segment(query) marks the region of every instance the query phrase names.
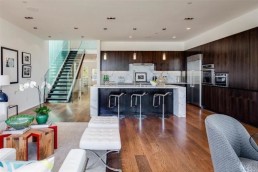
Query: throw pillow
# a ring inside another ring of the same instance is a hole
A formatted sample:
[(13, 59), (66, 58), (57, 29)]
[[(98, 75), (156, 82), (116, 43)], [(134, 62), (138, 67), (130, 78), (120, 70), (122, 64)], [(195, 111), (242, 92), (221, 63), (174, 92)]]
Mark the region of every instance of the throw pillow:
[(34, 171), (41, 172), (51, 172), (52, 169), (54, 164), (54, 157), (51, 157), (51, 158), (39, 161), (16, 161), (10, 162), (12, 161), (1, 161), (0, 164), (0, 172), (36, 172)]

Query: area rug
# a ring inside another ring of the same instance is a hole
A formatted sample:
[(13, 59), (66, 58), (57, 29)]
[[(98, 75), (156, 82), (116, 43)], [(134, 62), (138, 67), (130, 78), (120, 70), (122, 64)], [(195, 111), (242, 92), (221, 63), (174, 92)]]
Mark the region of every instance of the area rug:
[[(80, 139), (84, 131), (88, 124), (89, 123), (83, 122), (56, 122), (58, 123), (54, 123), (58, 126), (58, 149), (55, 150), (54, 154), (55, 160), (54, 167), (52, 171), (53, 172), (58, 172), (64, 160), (68, 153), (71, 149), (79, 148), (79, 145)], [(99, 161), (98, 163), (93, 166), (89, 169), (87, 169), (87, 172), (105, 172), (106, 170), (105, 166)], [(34, 155), (36, 150), (35, 145), (31, 144), (29, 149), (29, 159), (32, 160), (36, 158)], [(87, 152), (87, 156), (89, 159), (88, 166), (89, 166), (97, 159), (94, 155), (89, 152)], [(99, 150), (98, 154), (103, 154), (104, 152)]]

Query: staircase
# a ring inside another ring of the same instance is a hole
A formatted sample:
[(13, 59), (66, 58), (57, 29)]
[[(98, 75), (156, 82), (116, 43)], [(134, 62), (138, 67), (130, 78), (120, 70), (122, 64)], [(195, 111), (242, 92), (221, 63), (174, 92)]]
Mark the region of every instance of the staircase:
[[(74, 84), (81, 65), (84, 57), (84, 54), (78, 54), (78, 52), (76, 51), (70, 51), (69, 55), (68, 56), (60, 70), (59, 74), (58, 74), (52, 87), (52, 88), (48, 94), (48, 97), (46, 98), (46, 102), (69, 102), (70, 100), (71, 95), (73, 87)], [(58, 69), (53, 69), (53, 68), (51, 69), (56, 70)]]

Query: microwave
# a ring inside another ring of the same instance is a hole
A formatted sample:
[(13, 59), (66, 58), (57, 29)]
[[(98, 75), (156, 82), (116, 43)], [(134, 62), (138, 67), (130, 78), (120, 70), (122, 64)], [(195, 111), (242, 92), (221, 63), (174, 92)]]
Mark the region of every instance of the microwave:
[(215, 85), (218, 86), (228, 87), (229, 84), (228, 79), (228, 73), (215, 73)]
[(214, 69), (214, 64), (205, 64), (207, 65), (202, 65), (202, 84), (214, 85), (215, 81), (215, 77), (213, 76), (215, 76)]

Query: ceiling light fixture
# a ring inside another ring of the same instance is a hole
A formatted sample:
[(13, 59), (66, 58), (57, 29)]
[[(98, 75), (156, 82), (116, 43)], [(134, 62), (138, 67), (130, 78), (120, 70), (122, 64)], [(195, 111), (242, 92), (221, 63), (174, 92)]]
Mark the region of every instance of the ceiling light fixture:
[(162, 28), (163, 31), (167, 30), (165, 29), (167, 28)]
[(189, 2), (186, 4), (190, 5), (193, 3), (191, 2)]
[(175, 36), (171, 37), (174, 39), (177, 37)]
[(48, 38), (51, 38), (51, 36), (48, 36)]
[(133, 30), (137, 30), (137, 28), (133, 28)]
[(81, 36), (81, 38), (84, 38), (84, 36)]
[(115, 17), (107, 17), (107, 20), (115, 20), (117, 18)]
[(107, 60), (107, 53), (104, 53), (103, 58), (105, 60)]
[(165, 51), (162, 55), (162, 60), (166, 60), (166, 54)]
[(133, 55), (133, 60), (136, 60), (137, 56), (136, 52), (134, 52)]
[(132, 36), (130, 34), (129, 38), (132, 39)]
[(34, 18), (30, 16), (27, 16), (23, 18), (26, 18), (24, 19), (30, 20), (34, 19)]
[(184, 20), (190, 21), (194, 19), (193, 17), (186, 17)]
[(109, 28), (103, 28), (103, 30), (107, 30)]
[(35, 28), (35, 30), (39, 28), (35, 27), (33, 27), (34, 30)]
[(185, 29), (190, 30), (192, 29), (189, 27)]
[(80, 29), (78, 27), (74, 27), (75, 30)]

